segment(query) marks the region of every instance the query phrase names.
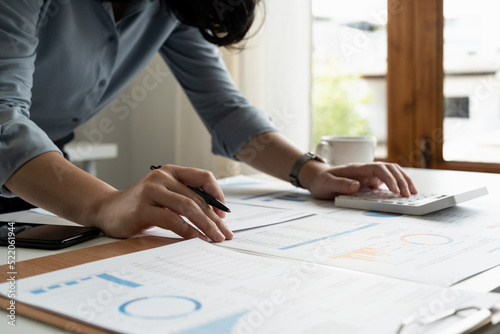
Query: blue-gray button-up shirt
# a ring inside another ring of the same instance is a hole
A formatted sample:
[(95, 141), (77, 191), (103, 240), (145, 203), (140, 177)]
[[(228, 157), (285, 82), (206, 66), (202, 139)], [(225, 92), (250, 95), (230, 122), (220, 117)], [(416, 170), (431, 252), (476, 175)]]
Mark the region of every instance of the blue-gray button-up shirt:
[(197, 29), (182, 24), (168, 9), (162, 13), (159, 0), (134, 0), (122, 19), (115, 23), (110, 3), (93, 0), (1, 0), (0, 5), (0, 196), (12, 196), (4, 184), (13, 173), (29, 160), (45, 152), (59, 150), (51, 141), (62, 138), (107, 106), (147, 63), (158, 50), (183, 88), (212, 136), (213, 153), (231, 157), (252, 138), (262, 133), (276, 130), (265, 113), (251, 106), (236, 89), (221, 59), (219, 49), (204, 40)]

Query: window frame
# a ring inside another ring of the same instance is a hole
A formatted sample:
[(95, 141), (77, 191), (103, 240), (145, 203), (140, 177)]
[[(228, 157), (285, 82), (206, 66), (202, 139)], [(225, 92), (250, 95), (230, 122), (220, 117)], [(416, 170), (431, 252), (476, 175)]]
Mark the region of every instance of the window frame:
[(443, 36), (444, 28), (443, 0), (388, 0), (388, 22), (387, 26), (388, 42), (387, 96), (388, 134), (388, 161), (395, 162), (405, 167), (413, 167), (488, 172), (500, 173), (500, 164), (490, 163), (449, 161), (443, 159), (443, 129), (444, 95), (443, 89), (444, 79), (443, 56), (444, 40)]

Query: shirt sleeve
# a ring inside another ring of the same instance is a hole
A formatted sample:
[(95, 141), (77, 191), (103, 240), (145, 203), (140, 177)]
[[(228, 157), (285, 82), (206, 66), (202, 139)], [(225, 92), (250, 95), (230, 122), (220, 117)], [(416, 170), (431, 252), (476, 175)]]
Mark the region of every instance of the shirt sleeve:
[(46, 133), (30, 120), (31, 92), (37, 43), (36, 31), (44, 11), (44, 7), (51, 1), (35, 0), (1, 0), (0, 5), (0, 196), (7, 197), (15, 196), (4, 185), (14, 172), (28, 161), (43, 153), (51, 151), (60, 151), (49, 138)]
[(219, 49), (215, 46), (204, 40), (199, 31), (195, 28), (180, 24), (168, 38), (160, 51), (163, 57), (187, 95), (212, 137), (212, 153), (234, 159), (235, 154), (247, 143), (256, 136), (266, 132), (277, 131), (268, 114), (250, 104), (236, 88), (222, 59)]

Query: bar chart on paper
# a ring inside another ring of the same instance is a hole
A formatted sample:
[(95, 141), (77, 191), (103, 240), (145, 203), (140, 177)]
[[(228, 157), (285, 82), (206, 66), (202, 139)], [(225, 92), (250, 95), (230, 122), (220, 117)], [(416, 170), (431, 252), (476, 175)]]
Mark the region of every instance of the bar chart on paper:
[(79, 316), (91, 323), (124, 333), (136, 333), (146, 331), (153, 333), (164, 333), (164, 327), (157, 328), (159, 323), (167, 325), (169, 332), (184, 333), (229, 333), (237, 323), (248, 311), (229, 298), (225, 298), (207, 293), (198, 293), (182, 288), (183, 284), (174, 280), (169, 280), (169, 284), (157, 281), (149, 275), (142, 277), (135, 275), (135, 282), (131, 280), (125, 272), (120, 273), (104, 273), (80, 279), (75, 279), (29, 290), (29, 294), (39, 297), (40, 307), (51, 307), (71, 317)]
[(379, 262), (384, 263), (387, 261), (383, 261), (383, 257), (390, 256), (392, 255), (385, 252), (385, 251), (380, 249), (369, 247), (365, 247), (357, 250), (336, 256), (332, 257), (332, 259), (345, 259), (360, 260), (372, 262)]
[(28, 291), (32, 294), (36, 295), (48, 293), (54, 291), (64, 291), (72, 287), (80, 289), (85, 289), (85, 286), (94, 281), (101, 279), (105, 281), (128, 287), (137, 287), (142, 285), (112, 275), (108, 273), (103, 273), (93, 276), (88, 276), (65, 281), (58, 282), (45, 287), (41, 287)]
[[(148, 320), (164, 321), (192, 317), (204, 306), (201, 301), (190, 297), (191, 293), (180, 295), (181, 291), (177, 291), (173, 294), (159, 294), (148, 289), (146, 285), (152, 283), (150, 278), (146, 279), (148, 283), (138, 283), (130, 280), (124, 272), (118, 273), (103, 273), (91, 276), (64, 281), (46, 286), (35, 288), (28, 292), (33, 295), (39, 295), (48, 299), (61, 301), (61, 296), (72, 295), (74, 299), (80, 299), (81, 301), (77, 308), (79, 313), (86, 316), (90, 320), (96, 317), (100, 312), (105, 310), (106, 318), (111, 319), (118, 318), (129, 325), (138, 324)], [(141, 294), (145, 292), (146, 296), (128, 299), (124, 296), (130, 295), (133, 290), (140, 287), (144, 289), (139, 289)], [(226, 318), (209, 325), (213, 327), (217, 325), (220, 330), (224, 324), (231, 325)], [(135, 276), (135, 280), (145, 281), (145, 278)], [(115, 299), (121, 302), (116, 304), (111, 302)], [(235, 315), (228, 316), (236, 320)]]
[[(304, 267), (295, 262), (251, 255), (227, 250), (196, 239), (163, 247), (90, 263), (20, 280), (19, 301), (85, 323), (118, 333), (173, 333), (177, 334), (236, 333), (260, 333), (264, 334), (324, 332), (375, 333), (395, 332), (402, 318), (423, 308), (442, 294), (442, 288), (407, 281), (308, 264)], [(461, 291), (449, 304), (455, 306), (474, 304), (489, 307), (498, 301), (498, 297), (490, 295), (474, 295)], [(375, 249), (367, 249), (351, 255), (378, 258), (386, 255)], [(4, 294), (8, 283), (0, 284), (0, 293)]]
[[(61, 314), (118, 332), (129, 333), (164, 333), (166, 327), (171, 332), (179, 333), (208, 332), (221, 333), (230, 332), (235, 325), (246, 314), (251, 297), (243, 295), (233, 299), (226, 291), (227, 286), (244, 284), (247, 279), (251, 281), (263, 271), (268, 272), (269, 268), (260, 264), (258, 259), (235, 261), (231, 255), (224, 256), (229, 252), (215, 248), (219, 253), (213, 255), (209, 250), (215, 246), (206, 245), (210, 247), (202, 250), (187, 246), (165, 256), (160, 253), (150, 256), (155, 250), (127, 255), (127, 259), (120, 262), (121, 257), (100, 261), (87, 265), (73, 267), (63, 271), (49, 273), (26, 279), (20, 283), (19, 300), (38, 307), (48, 308)], [(225, 286), (220, 282), (222, 276), (225, 280)], [(205, 243), (199, 241), (204, 248)], [(88, 268), (92, 268), (92, 272), (88, 272)]]

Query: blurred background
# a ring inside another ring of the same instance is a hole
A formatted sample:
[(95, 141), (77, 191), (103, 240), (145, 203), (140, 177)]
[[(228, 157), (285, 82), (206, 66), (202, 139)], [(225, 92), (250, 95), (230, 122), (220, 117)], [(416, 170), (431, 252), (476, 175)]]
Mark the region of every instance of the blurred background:
[[(237, 53), (223, 49), (224, 58), (237, 86), (250, 102), (270, 113), (278, 128), (305, 151), (313, 149), (322, 135), (339, 134), (370, 134), (377, 137), (377, 158), (383, 160), (388, 156), (387, 133), (387, 43), (388, 0), (267, 0), (255, 27), (262, 25), (247, 43), (244, 51)], [(169, 163), (211, 170), (217, 178), (256, 172), (236, 162), (211, 154), (210, 137), (161, 58), (157, 54), (146, 68), (110, 106), (84, 126), (78, 129), (73, 151), (83, 159), (95, 157), (94, 171), (98, 177), (118, 188), (125, 188), (148, 172), (149, 166)], [(466, 0), (443, 0), (444, 30), (443, 136), (442, 150), (443, 160), (485, 163), (500, 163), (500, 43), (498, 38), (500, 3), (496, 0), (476, 0), (473, 4)], [(153, 72), (158, 74), (155, 89), (146, 89), (142, 81)], [(102, 144), (113, 144), (112, 150), (104, 155), (96, 154)], [(116, 113), (119, 107), (125, 107), (127, 112)], [(401, 76), (400, 81), (410, 80)]]

